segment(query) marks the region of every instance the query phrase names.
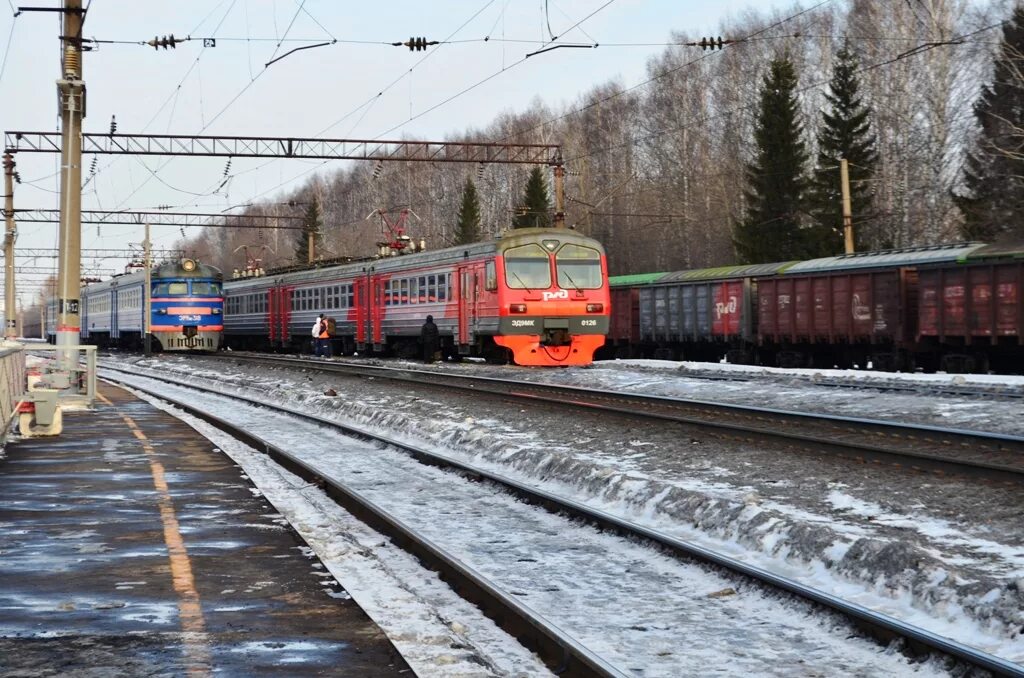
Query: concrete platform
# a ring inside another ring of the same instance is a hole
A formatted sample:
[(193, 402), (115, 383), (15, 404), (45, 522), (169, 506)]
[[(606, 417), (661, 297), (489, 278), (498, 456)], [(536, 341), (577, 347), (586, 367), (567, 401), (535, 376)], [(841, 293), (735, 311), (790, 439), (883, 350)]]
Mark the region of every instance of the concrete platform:
[(225, 676), (296, 675), (393, 676), (413, 674), (388, 639), (303, 547), (303, 543), (227, 457), (184, 423), (119, 389), (104, 385), (95, 412), (67, 413), (63, 436), (11, 442), (0, 462), (0, 676), (221, 675)]

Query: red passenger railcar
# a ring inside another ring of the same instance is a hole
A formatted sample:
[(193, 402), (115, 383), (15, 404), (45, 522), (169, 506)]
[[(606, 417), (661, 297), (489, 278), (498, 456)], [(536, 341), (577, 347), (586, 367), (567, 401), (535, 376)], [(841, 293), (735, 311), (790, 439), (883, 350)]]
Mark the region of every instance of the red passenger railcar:
[(451, 357), (477, 355), (498, 362), (511, 358), (516, 364), (541, 366), (590, 364), (608, 329), (609, 301), (605, 252), (598, 242), (568, 229), (519, 229), (494, 241), (375, 260), (229, 281), (226, 285), (225, 337), (229, 346), (252, 348), (265, 347), (295, 349), (308, 344), (314, 319), (321, 312), (336, 320), (335, 346), (341, 353), (417, 355), (419, 332), (427, 315), (432, 315), (441, 332), (442, 350)]

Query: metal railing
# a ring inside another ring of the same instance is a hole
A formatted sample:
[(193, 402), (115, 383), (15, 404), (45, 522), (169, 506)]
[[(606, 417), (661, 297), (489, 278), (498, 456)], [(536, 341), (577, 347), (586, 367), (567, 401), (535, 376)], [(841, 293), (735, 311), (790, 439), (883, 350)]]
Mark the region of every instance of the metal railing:
[(3, 427), (0, 433), (0, 448), (6, 443), (6, 438), (19, 404), (24, 396), (26, 385), (26, 376), (24, 346), (20, 343), (3, 341), (0, 345), (0, 421)]
[[(39, 360), (27, 366), (27, 374), (32, 386), (54, 388), (60, 391), (59, 397), (62, 408), (91, 407), (96, 398), (97, 386), (96, 374), (97, 356), (97, 347), (92, 345), (56, 346), (45, 344), (31, 344), (25, 348)], [(42, 358), (38, 353), (53, 354), (53, 357)]]

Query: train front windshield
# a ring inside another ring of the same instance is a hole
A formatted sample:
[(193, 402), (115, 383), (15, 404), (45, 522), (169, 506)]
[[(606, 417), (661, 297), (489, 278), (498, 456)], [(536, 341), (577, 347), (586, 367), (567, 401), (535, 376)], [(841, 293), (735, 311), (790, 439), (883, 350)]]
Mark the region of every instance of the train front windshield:
[(152, 292), (152, 297), (163, 297), (184, 296), (188, 296), (188, 283), (184, 281), (177, 282), (161, 283), (153, 285)]
[(592, 248), (573, 244), (565, 244), (556, 253), (556, 265), (559, 287), (573, 289), (600, 289), (602, 284), (600, 252)]
[(548, 289), (551, 285), (550, 257), (548, 252), (537, 243), (508, 249), (504, 254), (506, 283), (509, 288), (518, 289)]
[(196, 281), (192, 281), (192, 294), (195, 296), (219, 296), (221, 293), (221, 286), (218, 282)]

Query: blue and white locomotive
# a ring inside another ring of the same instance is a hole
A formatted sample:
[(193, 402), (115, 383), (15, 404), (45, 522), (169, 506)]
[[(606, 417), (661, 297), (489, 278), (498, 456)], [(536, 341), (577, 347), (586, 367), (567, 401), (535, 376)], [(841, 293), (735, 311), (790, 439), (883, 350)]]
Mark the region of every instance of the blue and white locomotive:
[[(219, 270), (189, 258), (176, 262), (159, 264), (151, 269), (151, 330), (154, 350), (173, 351), (215, 351), (220, 347), (223, 329), (223, 302), (222, 275)], [(117, 347), (132, 349), (140, 348), (144, 342), (145, 271), (136, 271), (83, 287), (81, 294), (81, 343), (94, 344), (102, 348)], [(46, 324), (48, 342), (55, 343), (56, 301), (51, 298), (47, 303)]]

